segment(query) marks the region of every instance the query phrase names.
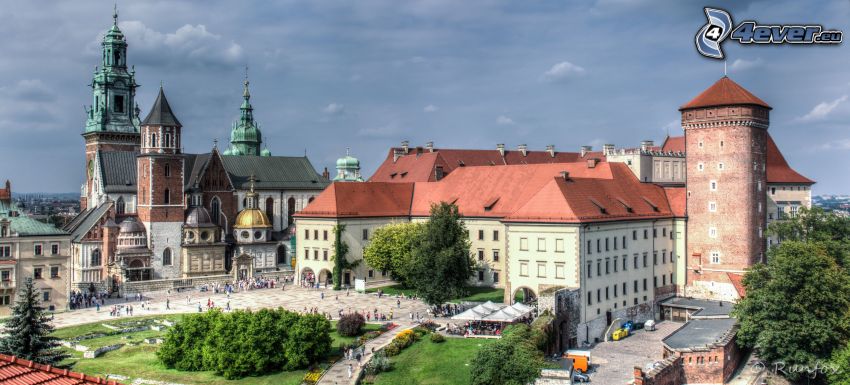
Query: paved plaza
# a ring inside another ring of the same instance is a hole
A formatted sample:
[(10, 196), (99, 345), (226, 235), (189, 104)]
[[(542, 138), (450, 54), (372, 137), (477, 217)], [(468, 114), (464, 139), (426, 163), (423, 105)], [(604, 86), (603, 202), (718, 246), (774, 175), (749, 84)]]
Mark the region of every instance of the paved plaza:
[(661, 340), (672, 333), (684, 324), (680, 323), (667, 322), (661, 322), (656, 325), (656, 331), (637, 330), (631, 336), (619, 341), (600, 342), (591, 349), (593, 368), (590, 373), (591, 383), (606, 384), (625, 384), (634, 379), (633, 370), (634, 366), (644, 367), (653, 362), (662, 360), (663, 348)]
[[(197, 313), (199, 303), (205, 311), (208, 300), (213, 302), (216, 307), (224, 309), (228, 303), (231, 309), (257, 309), (282, 307), (291, 311), (304, 312), (316, 308), (319, 313), (329, 313), (336, 320), (340, 311), (378, 312), (393, 316), (393, 320), (398, 323), (410, 320), (410, 312), (426, 319), (428, 306), (419, 300), (386, 296), (380, 298), (374, 293), (365, 294), (352, 291), (325, 289), (308, 289), (288, 284), (283, 291), (281, 288), (248, 290), (241, 292), (235, 292), (229, 296), (222, 293), (214, 295), (212, 291), (202, 292), (192, 290), (169, 294), (165, 292), (145, 293), (143, 302), (138, 301), (134, 297), (108, 300), (98, 311), (93, 307), (63, 312), (55, 314), (54, 325), (59, 328), (93, 322), (119, 319), (127, 316), (123, 311), (121, 317), (110, 316), (110, 309), (115, 304), (133, 307), (133, 316), (139, 316), (163, 314)], [(166, 299), (170, 308), (166, 310)], [(142, 302), (146, 303), (143, 309)]]

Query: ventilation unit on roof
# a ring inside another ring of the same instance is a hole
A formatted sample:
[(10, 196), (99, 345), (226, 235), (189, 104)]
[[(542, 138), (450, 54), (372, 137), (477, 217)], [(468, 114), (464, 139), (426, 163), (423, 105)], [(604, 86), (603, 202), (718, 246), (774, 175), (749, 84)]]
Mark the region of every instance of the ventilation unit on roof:
[(624, 207), (628, 213), (633, 213), (634, 211), (632, 207), (627, 204), (624, 200), (620, 198), (616, 198), (617, 201), (624, 206)]
[(460, 167), (465, 167), (465, 164), (462, 160), (458, 160), (458, 163)]
[(651, 206), (654, 212), (658, 212), (660, 211), (657, 205), (656, 205), (651, 201), (645, 197), (642, 196), (641, 198), (650, 206)]
[(500, 197), (494, 197), (487, 200), (484, 206), (484, 210), (487, 211), (491, 211), (495, 204), (499, 201)]
[(594, 199), (592, 198), (590, 198), (590, 200), (599, 210), (601, 214), (607, 215), (608, 213), (606, 208), (600, 203)]
[(570, 181), (570, 175), (568, 171), (561, 171), (560, 174), (561, 178), (562, 178), (566, 181)]

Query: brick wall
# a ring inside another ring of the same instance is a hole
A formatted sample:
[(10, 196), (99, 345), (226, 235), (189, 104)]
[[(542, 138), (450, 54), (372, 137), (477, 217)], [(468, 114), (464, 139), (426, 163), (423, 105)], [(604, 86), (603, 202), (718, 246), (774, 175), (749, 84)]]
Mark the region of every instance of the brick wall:
[(634, 367), (634, 385), (680, 385), (686, 383), (681, 362), (681, 357), (669, 357), (662, 361), (654, 364), (652, 368), (646, 371), (639, 367)]
[(718, 343), (707, 346), (673, 351), (665, 349), (664, 355), (669, 359), (675, 358), (680, 359), (680, 365), (682, 369), (682, 384), (722, 384), (729, 380), (739, 365), (742, 355), (735, 341), (736, 328), (732, 328)]
[[(748, 106), (723, 106), (682, 111), (682, 123), (685, 128), (687, 155), (687, 208), (689, 216), (687, 230), (688, 285), (693, 285), (696, 281), (729, 283), (726, 271), (740, 272), (762, 260), (765, 242), (762, 232), (765, 226), (766, 194), (765, 160), (768, 113), (764, 108)], [(714, 252), (719, 253), (720, 263), (713, 263), (711, 259)], [(711, 182), (716, 183), (716, 192), (710, 189)], [(712, 201), (716, 207), (713, 212), (709, 208)], [(715, 236), (709, 235), (712, 229), (717, 232)]]

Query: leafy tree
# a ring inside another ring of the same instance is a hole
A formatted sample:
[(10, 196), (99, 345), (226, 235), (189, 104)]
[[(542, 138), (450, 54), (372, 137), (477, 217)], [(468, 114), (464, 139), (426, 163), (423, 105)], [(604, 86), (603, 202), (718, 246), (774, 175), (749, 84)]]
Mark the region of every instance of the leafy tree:
[[(761, 358), (769, 362), (784, 362), (786, 367), (797, 365), (809, 366), (829, 358), (835, 348), (840, 346), (850, 338), (850, 277), (822, 243), (787, 240), (770, 250), (770, 257), (767, 264), (756, 265), (745, 274), (743, 282), (748, 294), (735, 308), (733, 313), (739, 321), (738, 344), (747, 347), (757, 347)], [(794, 374), (788, 373), (795, 380)]]
[(836, 349), (829, 363), (829, 367), (825, 368), (826, 374), (827, 372), (828, 383), (832, 385), (850, 385), (850, 344), (839, 349)]
[(431, 305), (439, 305), (451, 298), (459, 297), (468, 280), (473, 274), (474, 263), (470, 254), (470, 244), (467, 231), (462, 221), (457, 206), (444, 202), (432, 205), (430, 219), (424, 226), (421, 236), (417, 237), (413, 249), (409, 275), (410, 283), (424, 301)]
[(27, 278), (12, 309), (11, 317), (5, 321), (5, 332), (6, 336), (0, 339), (0, 352), (20, 358), (50, 365), (54, 365), (68, 357), (58, 349), (60, 345), (57, 338), (50, 336), (54, 329), (50, 323), (50, 319), (46, 313), (38, 298), (39, 293), (35, 289), (31, 278)]
[(482, 347), (471, 361), (471, 369), (472, 385), (523, 385), (533, 382), (539, 375), (543, 362), (541, 352), (534, 347), (530, 339), (535, 334), (527, 325), (515, 325), (507, 327), (503, 334), (503, 338), (491, 344)]
[(783, 217), (784, 220), (772, 222), (767, 232), (777, 237), (782, 241), (790, 240), (822, 244), (826, 249), (829, 255), (833, 256), (844, 269), (850, 268), (850, 217), (842, 217), (826, 211), (819, 207), (809, 209), (802, 207), (795, 217)]
[(365, 319), (363, 315), (359, 313), (355, 312), (353, 313), (349, 313), (342, 315), (337, 324), (337, 330), (340, 335), (345, 336), (355, 336), (359, 335), (362, 329), (365, 324)]
[(289, 331), (289, 338), (285, 341), (284, 350), (287, 363), (284, 367), (285, 370), (292, 370), (305, 367), (309, 364), (317, 362), (327, 356), (331, 351), (332, 340), (330, 336), (331, 324), (324, 316), (317, 314), (308, 314), (300, 317), (295, 323)]
[(363, 252), (363, 258), (370, 267), (383, 271), (389, 271), (394, 279), (405, 286), (410, 286), (409, 276), (413, 250), (414, 246), (423, 233), (425, 225), (421, 223), (400, 223), (390, 224), (376, 229), (369, 243)]

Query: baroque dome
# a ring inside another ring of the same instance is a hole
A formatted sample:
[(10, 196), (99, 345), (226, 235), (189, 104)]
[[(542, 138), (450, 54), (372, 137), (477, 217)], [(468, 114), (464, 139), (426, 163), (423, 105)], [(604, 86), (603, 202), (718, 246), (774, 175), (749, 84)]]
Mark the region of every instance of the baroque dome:
[(145, 228), (143, 224), (137, 221), (136, 217), (130, 217), (121, 222), (120, 226), (120, 230), (119, 234), (145, 233), (146, 232)]
[(244, 208), (238, 215), (233, 228), (245, 229), (256, 228), (271, 228), (272, 225), (266, 214), (263, 211), (256, 208)]
[(190, 209), (186, 217), (185, 224), (192, 227), (210, 227), (215, 226), (208, 211), (203, 207), (198, 206), (190, 208)]

